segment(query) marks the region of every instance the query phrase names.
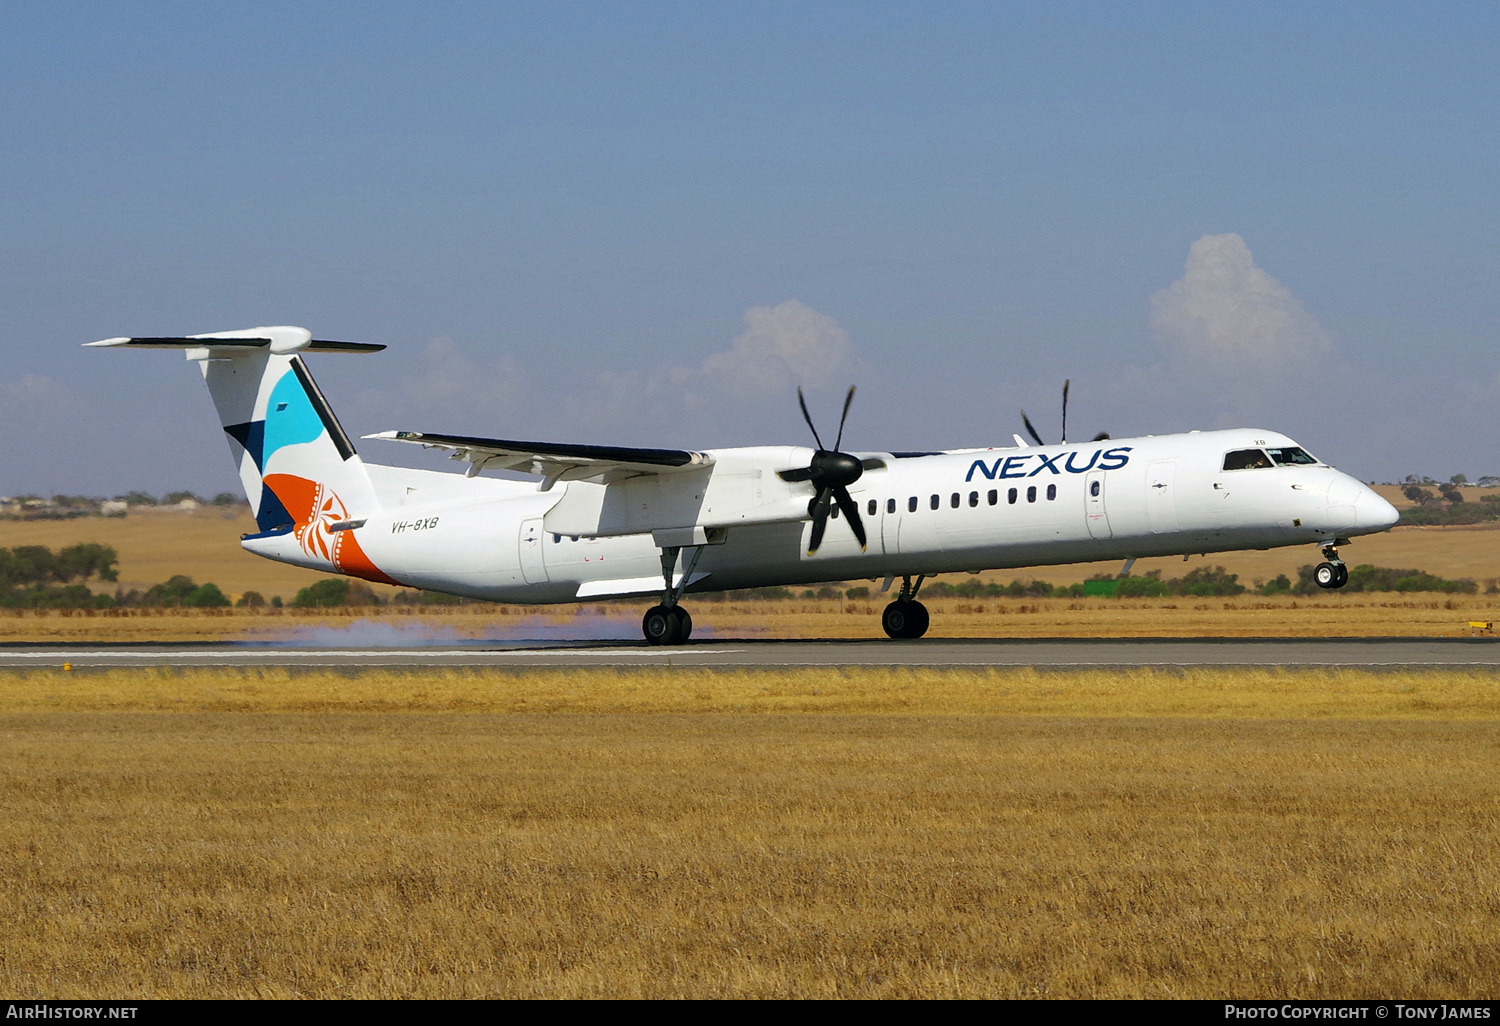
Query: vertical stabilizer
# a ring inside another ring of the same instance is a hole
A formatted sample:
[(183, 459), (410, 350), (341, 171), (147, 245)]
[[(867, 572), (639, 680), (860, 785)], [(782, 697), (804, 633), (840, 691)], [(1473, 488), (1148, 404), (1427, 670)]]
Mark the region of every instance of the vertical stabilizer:
[(238, 465), (241, 481), (257, 522), (258, 532), (246, 540), (291, 536), (299, 548), (278, 556), (308, 566), (386, 583), (395, 583), (368, 560), (352, 529), (380, 508), (364, 465), (302, 360), (302, 351), (366, 352), (384, 347), (315, 341), (304, 328), (274, 327), (179, 338), (114, 338), (92, 345), (184, 349), (189, 360), (198, 361)]

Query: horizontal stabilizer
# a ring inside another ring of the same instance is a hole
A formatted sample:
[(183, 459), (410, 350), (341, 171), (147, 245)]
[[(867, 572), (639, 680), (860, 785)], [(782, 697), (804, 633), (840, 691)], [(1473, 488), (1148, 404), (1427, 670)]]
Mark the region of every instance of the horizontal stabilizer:
[(122, 347), (148, 349), (210, 350), (224, 353), (265, 349), (283, 353), (292, 352), (372, 353), (384, 350), (386, 345), (312, 339), (305, 329), (286, 327), (271, 327), (185, 336), (117, 337), (83, 344), (89, 347)]
[(549, 481), (598, 479), (606, 482), (632, 476), (702, 470), (715, 463), (712, 455), (693, 451), (517, 441), (403, 431), (385, 431), (364, 437), (419, 444), (425, 447), (450, 450), (450, 459), (465, 460), (472, 464), (468, 472), (471, 477), (484, 469), (501, 469), (541, 475)]

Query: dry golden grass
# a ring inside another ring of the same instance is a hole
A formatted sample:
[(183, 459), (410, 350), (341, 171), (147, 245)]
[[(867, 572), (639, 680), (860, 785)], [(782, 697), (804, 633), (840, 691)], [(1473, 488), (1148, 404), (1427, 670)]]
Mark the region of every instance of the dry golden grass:
[[(1470, 620), (1500, 621), (1500, 594), (1330, 594), (1305, 597), (1166, 598), (1162, 599), (927, 599), (932, 616), (931, 638), (1142, 637), (1351, 637), (1468, 635)], [(567, 636), (640, 641), (640, 619), (649, 602), (535, 607), (512, 606), (340, 608), (325, 610), (237, 610), (150, 609), (105, 611), (0, 611), (0, 643), (178, 642), (240, 640), (296, 640), (313, 630), (357, 628), (349, 642), (357, 645), (369, 619), (391, 627), (390, 642), (399, 645), (403, 630), (455, 639), (530, 639)], [(694, 640), (773, 638), (882, 638), (878, 614), (886, 599), (717, 602), (689, 597), (686, 604), (695, 619)]]
[(1030, 671), (729, 673), (696, 670), (565, 674), (138, 671), (0, 674), (0, 881), (6, 941), (0, 948), (0, 990), (15, 997), (1223, 997), (1493, 997), (1498, 978), (1500, 677), (1492, 673), (1201, 671), (1061, 674)]
[(150, 669), (0, 671), (0, 711), (16, 713), (147, 712), (330, 713), (363, 712), (581, 713), (592, 714), (812, 713), (866, 715), (1156, 717), (1473, 719), (1500, 721), (1500, 671), (1485, 669), (1378, 671), (1338, 668), (1118, 668), (1058, 671), (1023, 668), (938, 669), (895, 667), (815, 667), (777, 670), (651, 669), (512, 670), (484, 668), (336, 671), (323, 669), (162, 667)]

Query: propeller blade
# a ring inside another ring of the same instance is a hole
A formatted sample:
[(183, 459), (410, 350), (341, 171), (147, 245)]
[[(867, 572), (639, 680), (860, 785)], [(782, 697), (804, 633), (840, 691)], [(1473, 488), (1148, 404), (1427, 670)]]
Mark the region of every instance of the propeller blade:
[(809, 541), (808, 552), (809, 556), (815, 554), (821, 544), (826, 528), (830, 510), (832, 493), (832, 489), (820, 489), (808, 509), (812, 517), (812, 531)]
[(847, 394), (842, 413), (834, 450), (839, 452), (841, 445), (842, 435), (849, 410), (856, 390), (855, 386), (851, 386)]
[(1066, 444), (1067, 436), (1066, 429), (1068, 398), (1070, 383), (1070, 379), (1066, 379), (1063, 390), (1062, 409), (1062, 444)]
[(1023, 410), (1022, 411), (1023, 422), (1027, 431), (1034, 440), (1038, 446), (1045, 445), (1038, 433)]
[(800, 385), (797, 390), (797, 395), (802, 414), (813, 435), (819, 450), (823, 450), (824, 447), (814, 425), (807, 408)]
[(859, 541), (862, 551), (867, 549), (867, 539), (858, 505), (852, 498), (846, 488), (840, 486), (834, 489), (833, 494), (839, 509), (847, 520), (855, 538)]
[(777, 471), (779, 477), (786, 482), (799, 482), (811, 480), (815, 472), (810, 465), (809, 467), (788, 469), (790, 470)]

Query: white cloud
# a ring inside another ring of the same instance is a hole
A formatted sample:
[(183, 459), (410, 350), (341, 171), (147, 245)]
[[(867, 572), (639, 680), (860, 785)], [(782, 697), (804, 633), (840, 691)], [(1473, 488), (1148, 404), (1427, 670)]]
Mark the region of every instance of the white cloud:
[(727, 392), (769, 395), (790, 393), (797, 386), (812, 388), (841, 383), (855, 372), (855, 350), (849, 334), (832, 318), (792, 299), (774, 306), (750, 308), (744, 315), (746, 330), (734, 340), (728, 350), (706, 357), (699, 372), (673, 371), (671, 376), (674, 383), (685, 383), (697, 372)]
[(46, 402), (51, 403), (64, 399), (72, 399), (72, 392), (49, 377), (32, 373), (26, 373), (16, 380), (0, 384), (0, 394), (8, 405), (26, 405)]
[(1257, 266), (1247, 245), (1238, 234), (1205, 235), (1191, 246), (1183, 277), (1151, 297), (1151, 326), (1171, 349), (1204, 370), (1272, 376), (1283, 372), (1289, 364), (1301, 366), (1331, 353), (1336, 345), (1334, 335), (1303, 307), (1287, 287)]
[(517, 360), (509, 353), (501, 354), (487, 366), (479, 366), (451, 338), (439, 337), (429, 341), (422, 351), (423, 372), (416, 384), (416, 394), (424, 401), (440, 404), (464, 402), (509, 406), (519, 403), (530, 391), (527, 376)]
[[(730, 342), (714, 341), (704, 347), (715, 350), (699, 363), (667, 363), (616, 370), (608, 367), (574, 367), (566, 375), (532, 374), (513, 353), (483, 353), (482, 349), (443, 337), (431, 339), (422, 350), (405, 395), (373, 392), (362, 398), (361, 413), (384, 427), (393, 414), (411, 418), (414, 426), (510, 437), (545, 437), (565, 441), (613, 440), (619, 444), (680, 445), (701, 438), (725, 439), (743, 436), (753, 425), (763, 434), (767, 416), (778, 424), (788, 423), (787, 410), (795, 411), (794, 388), (847, 387), (862, 369), (849, 333), (832, 318), (792, 299), (776, 305), (751, 308), (744, 313), (745, 330)], [(800, 431), (800, 419), (789, 420)]]

